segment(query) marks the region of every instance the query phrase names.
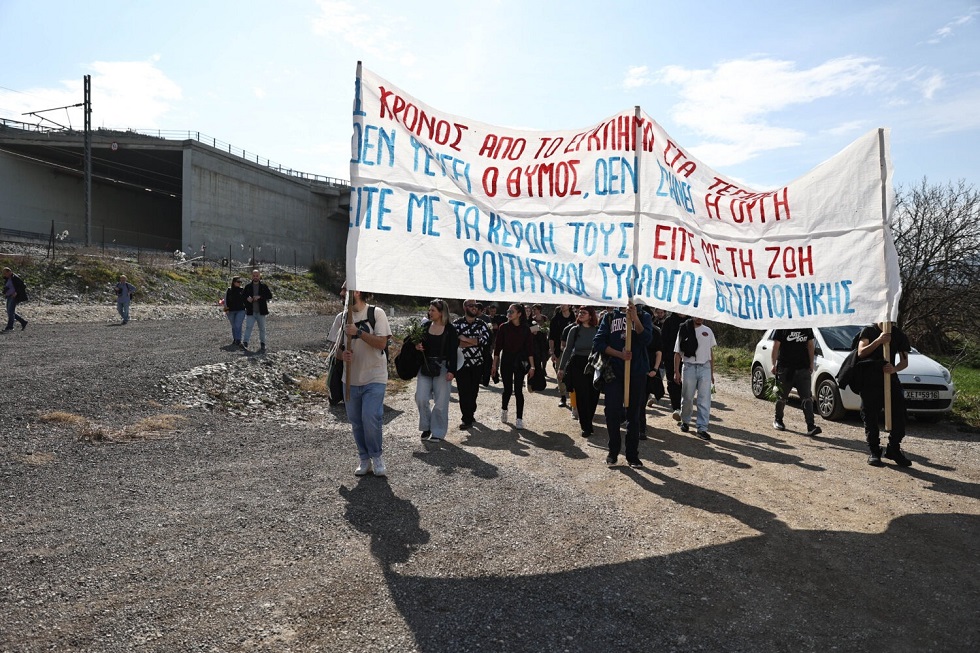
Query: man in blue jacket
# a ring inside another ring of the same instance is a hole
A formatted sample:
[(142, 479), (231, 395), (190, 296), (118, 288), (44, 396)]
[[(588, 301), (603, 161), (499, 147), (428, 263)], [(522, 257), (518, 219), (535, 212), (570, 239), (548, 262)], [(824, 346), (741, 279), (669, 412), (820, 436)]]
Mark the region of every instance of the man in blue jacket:
[[(647, 351), (652, 338), (653, 328), (650, 315), (636, 306), (647, 306), (641, 297), (634, 297), (625, 310), (619, 308), (607, 314), (601, 321), (593, 343), (593, 350), (604, 354), (610, 359), (615, 376), (614, 380), (605, 384), (604, 393), (605, 415), (609, 439), (608, 443), (609, 451), (606, 461), (608, 465), (616, 465), (622, 444), (620, 433), (624, 410), (627, 418), (627, 426), (625, 451), (627, 463), (632, 467), (643, 467), (638, 451), (639, 433), (646, 389), (646, 377), (651, 367)], [(630, 361), (629, 407), (624, 407), (625, 390), (624, 386), (626, 361)], [(627, 323), (633, 331), (630, 350), (626, 349)]]

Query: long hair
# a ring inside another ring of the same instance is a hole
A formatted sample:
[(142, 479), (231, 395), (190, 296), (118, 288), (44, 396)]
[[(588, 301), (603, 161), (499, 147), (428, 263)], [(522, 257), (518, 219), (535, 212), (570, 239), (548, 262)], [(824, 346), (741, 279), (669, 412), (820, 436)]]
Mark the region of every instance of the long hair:
[(594, 308), (590, 306), (586, 306), (582, 305), (584, 306), (579, 306), (577, 310), (583, 310), (587, 312), (589, 317), (588, 322), (588, 326), (592, 327), (596, 327), (598, 324), (598, 318), (596, 312)]
[(435, 308), (440, 312), (442, 325), (446, 325), (449, 321), (448, 308), (447, 304), (444, 300), (440, 299), (434, 299), (430, 301), (429, 305)]
[(517, 310), (519, 317), (519, 325), (527, 325), (528, 321), (526, 310), (523, 304), (516, 303), (511, 305), (511, 306)]

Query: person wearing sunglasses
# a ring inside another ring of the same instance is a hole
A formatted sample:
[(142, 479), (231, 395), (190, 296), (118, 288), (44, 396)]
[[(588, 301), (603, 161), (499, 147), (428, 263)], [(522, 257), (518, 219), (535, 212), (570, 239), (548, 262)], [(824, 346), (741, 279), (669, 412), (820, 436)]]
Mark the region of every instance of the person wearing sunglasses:
[(451, 323), (459, 335), (459, 346), (462, 357), (457, 362), (456, 382), (459, 398), (459, 405), (462, 417), (459, 427), (462, 431), (468, 429), (474, 424), (480, 384), (484, 369), (484, 351), (490, 340), (490, 330), (486, 322), (480, 318), (479, 304), (473, 299), (468, 299), (463, 302), (464, 315)]
[(242, 343), (242, 326), (245, 318), (246, 304), (246, 299), (245, 292), (242, 286), (242, 281), (240, 276), (234, 276), (231, 281), (231, 285), (227, 288), (225, 296), (224, 309), (227, 317), (231, 325), (233, 340), (232, 344), (240, 347)]

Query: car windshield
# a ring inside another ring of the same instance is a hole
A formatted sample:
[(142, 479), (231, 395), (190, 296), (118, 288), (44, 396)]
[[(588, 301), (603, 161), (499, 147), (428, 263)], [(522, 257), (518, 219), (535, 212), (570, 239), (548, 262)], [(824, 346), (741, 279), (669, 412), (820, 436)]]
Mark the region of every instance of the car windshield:
[(829, 348), (836, 351), (850, 351), (852, 347), (852, 342), (855, 336), (861, 331), (862, 327), (858, 325), (847, 325), (849, 326), (825, 327), (818, 328), (824, 340)]

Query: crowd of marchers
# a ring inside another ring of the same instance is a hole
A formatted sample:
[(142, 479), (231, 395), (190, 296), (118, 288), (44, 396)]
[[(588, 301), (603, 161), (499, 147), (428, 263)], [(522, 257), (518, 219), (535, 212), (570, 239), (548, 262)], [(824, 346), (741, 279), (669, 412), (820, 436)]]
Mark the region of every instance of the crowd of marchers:
[[(633, 297), (624, 307), (608, 308), (561, 304), (548, 316), (540, 305), (481, 303), (475, 299), (463, 300), (463, 314), (453, 320), (446, 300), (432, 299), (419, 331), (405, 338), (394, 364), (401, 379), (415, 379), (418, 428), (421, 440), (444, 440), (450, 433), (450, 399), (452, 384), (456, 384), (460, 417), (457, 428), (463, 432), (474, 426), (481, 387), (500, 384), (500, 422), (522, 431), (535, 417), (526, 415), (525, 393), (544, 390), (549, 364), (555, 375), (560, 406), (569, 409), (584, 439), (593, 437), (597, 411), (601, 399), (606, 432), (607, 466), (619, 465), (621, 453), (630, 467), (643, 468), (638, 442), (646, 438), (648, 408), (668, 397), (670, 414), (680, 431), (710, 443), (710, 410), (715, 377), (714, 360), (715, 334), (701, 317), (672, 313), (649, 305), (642, 297)], [(357, 475), (387, 476), (382, 437), (384, 397), (388, 378), (388, 350), (392, 342), (392, 330), (383, 309), (370, 303), (370, 292), (352, 291), (348, 308), (334, 319), (328, 338), (337, 372), (328, 380), (332, 404), (344, 403), (358, 453)], [(904, 467), (911, 465), (900, 446), (905, 433), (905, 406), (898, 373), (908, 364), (909, 341), (897, 327), (865, 326), (856, 341), (857, 357), (881, 369), (861, 387), (862, 409), (870, 465), (881, 466), (883, 456)], [(814, 334), (810, 328), (777, 329), (772, 355), (776, 399), (773, 429), (783, 432), (786, 402), (794, 387), (800, 396), (807, 437), (817, 438), (822, 430), (815, 424), (810, 382), (814, 367)], [(885, 450), (880, 443), (879, 418), (885, 395), (885, 377), (889, 377), (894, 421)], [(891, 343), (892, 360), (885, 361), (883, 344)]]

